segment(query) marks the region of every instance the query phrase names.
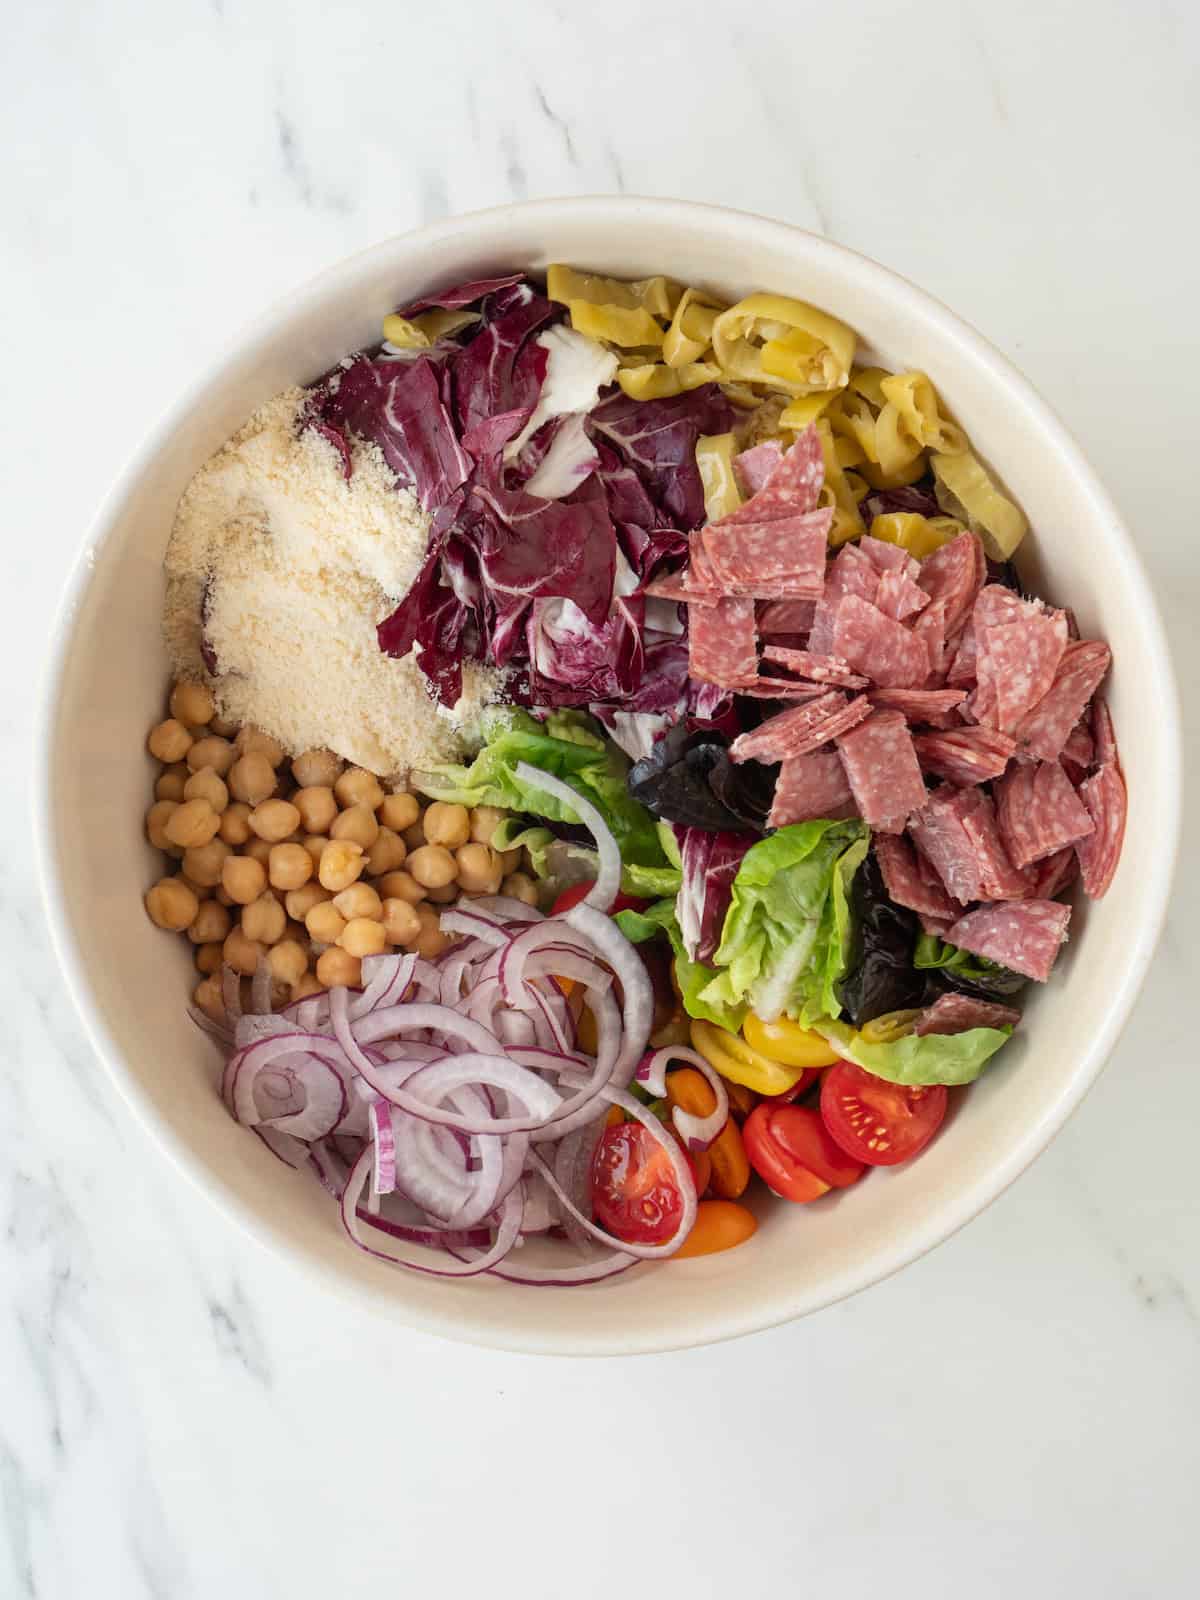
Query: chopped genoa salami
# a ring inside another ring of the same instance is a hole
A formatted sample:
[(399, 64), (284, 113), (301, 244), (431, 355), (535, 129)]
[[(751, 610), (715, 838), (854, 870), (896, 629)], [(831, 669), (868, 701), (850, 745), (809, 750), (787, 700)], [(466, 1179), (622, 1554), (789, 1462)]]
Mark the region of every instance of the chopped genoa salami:
[[(743, 523), (758, 523), (794, 517), (813, 511), (817, 506), (824, 479), (824, 456), (819, 434), (815, 426), (811, 424), (799, 434), (790, 450), (780, 459), (764, 485), (739, 508), (712, 526), (724, 528)], [(745, 452), (736, 461), (740, 466), (752, 452)]]
[(836, 751), (817, 752), (786, 759), (782, 763), (767, 824), (771, 828), (823, 818), (837, 819), (857, 815), (843, 765)]
[(813, 624), (816, 603), (808, 600), (782, 600), (768, 602), (762, 605), (758, 621), (759, 633), (764, 637), (787, 635), (807, 635)]
[(772, 763), (812, 752), (851, 728), (870, 714), (870, 704), (862, 695), (848, 701), (840, 691), (830, 690), (816, 699), (777, 714), (759, 727), (738, 737), (730, 747), (730, 756), (736, 762), (751, 760)]
[(974, 805), (974, 789), (955, 789), (945, 786), (933, 793), (922, 808), (910, 817), (908, 827), (914, 842), (936, 871), (946, 891), (952, 898), (965, 904), (977, 899), (980, 883), (980, 869), (976, 852), (963, 826), (962, 818)]
[(1093, 750), (1091, 764), (1098, 767), (1110, 764), (1120, 768), (1117, 744), (1111, 716), (1106, 700), (1102, 697), (1096, 697), (1092, 702), (1090, 718)]
[(1061, 760), (1068, 775), (1076, 785), (1095, 764), (1102, 764), (1095, 761), (1095, 744), (1086, 715), (1073, 728), (1063, 748)]
[(1015, 763), (993, 788), (1001, 838), (1012, 861), (1020, 869), (1046, 858), (1093, 833), (1093, 824), (1059, 761), (1036, 763)]
[(765, 488), (772, 474), (779, 465), (783, 457), (782, 445), (776, 440), (768, 439), (734, 457), (735, 474), (744, 493), (751, 496)]
[(914, 616), (929, 604), (929, 598), (916, 582), (904, 571), (885, 571), (881, 576), (876, 596), (875, 603), (884, 614), (901, 621)]
[(925, 1008), (915, 1022), (913, 1032), (918, 1037), (933, 1034), (956, 1034), (976, 1028), (993, 1028), (1015, 1027), (1021, 1019), (1021, 1013), (1014, 1008), (955, 992), (948, 992), (941, 995), (932, 1005)]
[(876, 710), (868, 719), (838, 737), (837, 745), (859, 813), (870, 826), (885, 833), (902, 833), (910, 812), (924, 805), (926, 793), (922, 776), (905, 718), (902, 712)]
[(1061, 945), (1065, 939), (1072, 908), (1058, 901), (1042, 899), (987, 906), (968, 913), (953, 925), (946, 936), (948, 942), (1039, 982), (1047, 981)]
[(856, 689), (867, 687), (869, 679), (852, 671), (848, 663), (836, 656), (819, 654), (806, 650), (767, 645), (763, 653), (765, 659), (779, 664), (802, 677), (831, 686)]
[(918, 689), (880, 688), (869, 691), (872, 702), (877, 708), (901, 711), (911, 723), (924, 723), (931, 717), (939, 716), (953, 709), (966, 698), (966, 689)]
[(824, 508), (798, 516), (759, 523), (742, 522), (732, 526), (726, 521), (703, 530), (702, 545), (717, 581), (724, 592), (746, 593), (762, 599), (785, 598), (818, 599), (823, 591), (828, 530), (832, 519), (831, 508)]
[(1061, 754), (1072, 730), (1111, 664), (1111, 650), (1101, 641), (1069, 642), (1059, 662), (1054, 681), (1045, 695), (1022, 719), (1015, 731), (1019, 750), (1041, 760), (1054, 760)]
[(975, 897), (984, 900), (1011, 900), (1024, 898), (1032, 894), (1033, 878), (1017, 868), (1009, 856), (1000, 833), (993, 801), (983, 790), (963, 791), (973, 796), (974, 804), (962, 817), (962, 825), (975, 851), (979, 870), (979, 886)]
[(871, 563), (852, 542), (844, 545), (827, 568), (825, 590), (815, 609), (808, 645), (809, 650), (824, 654), (834, 654), (834, 633), (837, 614), (844, 596), (853, 594), (864, 600), (873, 601), (878, 588), (879, 575)]
[(976, 675), (979, 689), (973, 704), (979, 720), (1010, 734), (1050, 689), (1068, 641), (1066, 614), (1045, 608), (1040, 602), (1026, 602), (999, 585), (990, 585), (981, 592), (972, 617), (977, 646)]
[(920, 565), (919, 582), (932, 601), (942, 600), (945, 605), (945, 629), (947, 638), (952, 639), (970, 614), (986, 578), (986, 559), (978, 535), (965, 531), (927, 557)]
[(877, 539), (869, 535), (865, 535), (858, 540), (858, 549), (865, 556), (881, 577), (890, 572), (898, 572), (915, 579), (920, 570), (920, 564), (902, 547), (893, 543)]
[(1077, 853), (1074, 847), (1067, 846), (1037, 864), (1033, 872), (1034, 883), (1033, 898), (1044, 899), (1054, 898), (1072, 883), (1078, 875), (1079, 870)]
[(1079, 793), (1093, 824), (1093, 832), (1075, 845), (1084, 892), (1091, 898), (1101, 898), (1110, 886), (1119, 861), (1127, 818), (1127, 794), (1123, 779), (1115, 763), (1107, 762), (1082, 784)]
[(912, 624), (914, 634), (925, 642), (930, 657), (930, 676), (927, 686), (936, 687), (944, 680), (947, 663), (945, 617), (945, 603), (939, 600), (929, 603)]
[(918, 913), (918, 918), (925, 933), (944, 940), (957, 917), (944, 918), (933, 916), (927, 913)]
[(899, 905), (948, 923), (961, 915), (964, 908), (950, 897), (932, 871), (924, 871), (911, 843), (904, 835), (881, 833), (874, 835), (872, 845), (889, 898)]
[(983, 726), (972, 726), (916, 735), (914, 742), (923, 770), (961, 786), (970, 786), (1001, 776), (1015, 750), (1015, 742), (1008, 736)]
[(855, 595), (845, 595), (839, 603), (834, 629), (833, 651), (880, 687), (918, 687), (929, 677), (929, 653), (925, 642), (901, 623), (887, 616), (871, 603)]
[(736, 687), (739, 681), (757, 676), (757, 648), (753, 600), (723, 598), (714, 606), (689, 606), (689, 675), (693, 678), (727, 687)]
[(946, 678), (948, 684), (969, 686), (975, 686), (977, 670), (977, 641), (972, 623), (968, 620), (959, 637), (957, 647), (947, 667)]
[(736, 686), (736, 694), (754, 699), (769, 700), (773, 699), (800, 702), (813, 701), (828, 692), (829, 684), (812, 683), (778, 677), (760, 676), (752, 680), (742, 680)]
[(693, 605), (715, 605), (721, 597), (719, 591), (698, 581), (690, 564), (671, 574), (659, 574), (644, 588), (647, 596), (672, 601), (681, 601)]

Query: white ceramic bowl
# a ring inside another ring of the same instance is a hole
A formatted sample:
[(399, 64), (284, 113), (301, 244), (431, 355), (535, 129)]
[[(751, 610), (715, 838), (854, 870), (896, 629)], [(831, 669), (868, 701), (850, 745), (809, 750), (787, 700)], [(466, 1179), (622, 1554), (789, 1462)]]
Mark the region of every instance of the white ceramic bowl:
[[(749, 215), (676, 201), (601, 198), (525, 203), (456, 219), (386, 242), (339, 265), (281, 303), (169, 409), (108, 497), (78, 560), (51, 644), (36, 804), (48, 914), (71, 989), (97, 1050), (145, 1127), (194, 1181), (247, 1230), (309, 1271), (313, 1292), (360, 1294), (397, 1321), (460, 1340), (543, 1353), (635, 1353), (702, 1344), (778, 1324), (847, 1296), (912, 1261), (979, 1213), (1045, 1148), (1098, 1074), (1133, 1003), (1155, 946), (1171, 880), (1180, 806), (1180, 749), (1173, 681), (1161, 623), (1130, 537), (1080, 449), (1024, 379), (984, 339), (930, 297), (873, 262), (812, 234)], [(1106, 899), (1077, 907), (1070, 941), (1048, 986), (1029, 995), (1024, 1025), (925, 1155), (811, 1208), (765, 1203), (757, 1236), (733, 1253), (676, 1264), (644, 1266), (597, 1287), (537, 1291), (485, 1278), (454, 1283), (390, 1269), (349, 1246), (329, 1198), (232, 1123), (213, 1090), (217, 1052), (183, 1014), (193, 973), (187, 948), (149, 925), (140, 896), (157, 871), (141, 831), (153, 766), (143, 749), (146, 729), (160, 716), (166, 669), (159, 633), (163, 554), (178, 495), (194, 471), (263, 400), (377, 338), (382, 315), (425, 289), (557, 259), (631, 278), (661, 272), (735, 297), (759, 288), (805, 298), (847, 320), (886, 366), (923, 368), (1024, 508), (1034, 529), (1021, 563), (1041, 592), (1074, 608), (1084, 634), (1106, 637), (1116, 656), (1110, 693), (1131, 799), (1123, 861)]]

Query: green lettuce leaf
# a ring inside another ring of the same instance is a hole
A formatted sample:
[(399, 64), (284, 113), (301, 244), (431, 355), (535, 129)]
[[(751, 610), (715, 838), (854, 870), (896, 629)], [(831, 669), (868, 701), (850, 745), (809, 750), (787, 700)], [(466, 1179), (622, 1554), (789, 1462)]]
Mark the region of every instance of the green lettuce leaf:
[(889, 1043), (868, 1043), (850, 1026), (834, 1021), (816, 1023), (816, 1029), (844, 1058), (883, 1079), (905, 1085), (964, 1084), (977, 1078), (990, 1058), (1009, 1038), (1012, 1028), (977, 1028), (953, 1035), (930, 1034), (920, 1037), (909, 1035)]
[[(573, 841), (560, 839), (546, 827), (530, 823), (524, 818), (507, 818), (497, 827), (491, 842), (498, 851), (524, 847), (528, 850), (533, 873), (556, 895), (577, 883), (595, 881), (599, 870), (598, 854), (593, 848)], [(681, 870), (672, 866), (652, 866), (622, 862), (621, 888), (624, 893), (640, 898), (653, 899), (677, 892), (681, 881)]]
[(869, 830), (862, 822), (819, 820), (785, 827), (752, 847), (745, 855), (733, 884), (731, 902), (715, 959), (719, 972), (700, 997), (705, 1005), (731, 1012), (749, 1007), (768, 1021), (785, 1012), (807, 1026), (817, 1019), (841, 1014), (834, 986), (846, 970), (851, 939), (848, 887), (869, 846)]
[(919, 969), (943, 969), (967, 979), (985, 980), (1007, 970), (998, 964), (941, 940), (936, 935), (921, 933), (917, 938), (912, 965)]
[(594, 720), (581, 711), (567, 708), (550, 711), (541, 727), (546, 734), (566, 742), (576, 743), (602, 753), (606, 751), (606, 743)]
[(733, 1031), (740, 1029), (747, 1008), (743, 1005), (730, 1006), (709, 998), (708, 993), (718, 976), (713, 969), (688, 957), (675, 914), (675, 900), (664, 899), (639, 912), (624, 909), (614, 918), (630, 942), (640, 943), (664, 931), (673, 947), (675, 977), (686, 1012), (691, 1016), (706, 1020)]

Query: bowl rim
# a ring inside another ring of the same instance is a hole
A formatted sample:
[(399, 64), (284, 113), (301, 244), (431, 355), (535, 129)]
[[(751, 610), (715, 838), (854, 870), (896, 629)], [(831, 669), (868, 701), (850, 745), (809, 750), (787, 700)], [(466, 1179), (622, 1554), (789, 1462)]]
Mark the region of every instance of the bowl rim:
[[(462, 1343), (529, 1354), (598, 1355), (660, 1353), (721, 1342), (784, 1324), (880, 1283), (951, 1237), (992, 1203), (1052, 1142), (1105, 1067), (1142, 987), (1165, 920), (1180, 838), (1182, 811), (1182, 748), (1178, 691), (1161, 613), (1132, 537), (1113, 501), (1072, 433), (1030, 382), (1001, 351), (947, 305), (894, 270), (821, 234), (770, 217), (710, 203), (644, 196), (594, 195), (544, 198), (478, 209), (394, 235), (340, 259), (277, 299), (234, 332), (148, 428), (101, 500), (65, 578), (46, 644), (36, 705), (30, 790), (38, 881), (51, 943), (85, 1034), (135, 1120), (177, 1168), (241, 1231), (295, 1267), (315, 1286), (353, 1296), (411, 1328)], [(431, 246), (509, 219), (605, 220), (626, 228), (647, 208), (659, 219), (692, 226), (733, 222), (785, 250), (799, 241), (873, 281), (899, 307), (933, 315), (988, 381), (1009, 390), (1037, 421), (1052, 452), (1063, 459), (1124, 563), (1129, 605), (1144, 615), (1166, 767), (1166, 789), (1156, 797), (1163, 833), (1149, 866), (1143, 901), (1150, 911), (1137, 931), (1121, 976), (1067, 1086), (1030, 1125), (1008, 1155), (955, 1192), (926, 1224), (912, 1232), (882, 1261), (873, 1257), (817, 1289), (776, 1285), (770, 1302), (743, 1308), (736, 1297), (720, 1297), (703, 1328), (636, 1332), (623, 1340), (546, 1332), (539, 1318), (473, 1323), (406, 1304), (379, 1283), (352, 1280), (295, 1247), (269, 1217), (252, 1208), (163, 1120), (128, 1068), (91, 989), (83, 946), (64, 914), (51, 792), (60, 692), (69, 657), (74, 615), (90, 582), (96, 552), (111, 537), (117, 510), (200, 398), (239, 358), (244, 349), (265, 338), (283, 318), (300, 318), (369, 260), (418, 243)]]

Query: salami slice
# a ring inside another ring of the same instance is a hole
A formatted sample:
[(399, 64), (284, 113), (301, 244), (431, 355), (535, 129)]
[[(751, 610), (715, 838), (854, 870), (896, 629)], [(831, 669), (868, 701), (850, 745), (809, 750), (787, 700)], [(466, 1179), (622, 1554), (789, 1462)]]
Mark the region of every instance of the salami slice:
[(754, 603), (748, 599), (723, 598), (714, 606), (689, 606), (689, 675), (693, 678), (734, 689), (742, 680), (755, 678), (757, 674), (757, 651)]
[(1110, 764), (1120, 769), (1118, 748), (1111, 716), (1106, 700), (1102, 697), (1096, 697), (1092, 702), (1090, 719), (1092, 742), (1092, 756), (1090, 764), (1098, 767)]
[(1127, 795), (1124, 781), (1116, 764), (1108, 761), (1081, 785), (1080, 796), (1093, 823), (1093, 832), (1076, 844), (1084, 892), (1091, 898), (1101, 898), (1110, 886), (1119, 861), (1127, 817)]
[(870, 703), (861, 695), (849, 701), (840, 691), (832, 690), (803, 705), (791, 707), (771, 718), (758, 728), (739, 736), (730, 747), (730, 756), (736, 762), (751, 760), (771, 763), (810, 753), (847, 731), (870, 714)]
[(913, 724), (926, 722), (930, 717), (942, 715), (959, 705), (966, 697), (966, 689), (918, 689), (880, 688), (870, 690), (870, 699), (877, 708), (900, 711)]
[(745, 494), (754, 495), (766, 487), (771, 477), (783, 458), (783, 447), (777, 440), (769, 439), (742, 452), (734, 458), (735, 473)]
[(925, 772), (948, 780), (952, 785), (971, 786), (998, 777), (1004, 772), (1015, 749), (1015, 742), (1006, 735), (983, 726), (972, 726), (919, 735), (914, 740), (919, 760)]
[(801, 516), (816, 509), (824, 479), (824, 456), (819, 434), (815, 426), (811, 424), (798, 435), (791, 449), (782, 457), (762, 488), (752, 495), (741, 507), (720, 520), (714, 527), (727, 528), (743, 523), (758, 523)]
[(920, 571), (920, 564), (901, 546), (866, 535), (858, 539), (858, 549), (865, 556), (881, 577), (888, 573), (900, 573), (914, 579)]
[(875, 603), (883, 613), (901, 622), (914, 616), (930, 603), (927, 595), (906, 572), (894, 570), (885, 572), (881, 575)]
[(788, 635), (806, 635), (812, 627), (816, 605), (812, 600), (782, 600), (769, 602), (762, 606), (758, 622), (760, 636), (765, 637)]
[(786, 759), (782, 763), (767, 824), (771, 828), (823, 818), (840, 819), (857, 815), (843, 765), (836, 751), (819, 751)]
[(1095, 765), (1103, 764), (1095, 760), (1096, 752), (1095, 744), (1086, 714), (1072, 730), (1064, 746), (1061, 758), (1068, 775), (1077, 783)]
[(951, 927), (947, 935), (948, 942), (1006, 967), (1038, 982), (1046, 982), (1065, 936), (1071, 913), (1071, 907), (1054, 900), (1031, 900), (984, 907), (968, 913)]
[(768, 645), (763, 650), (764, 659), (777, 663), (802, 677), (831, 686), (854, 689), (866, 688), (869, 680), (860, 674), (855, 673), (844, 660), (836, 656), (818, 654), (806, 650)]
[(1011, 860), (1020, 869), (1038, 862), (1093, 833), (1093, 824), (1059, 761), (1038, 763), (1015, 763), (993, 787), (1000, 835)]
[(973, 532), (964, 531), (925, 559), (920, 565), (919, 581), (932, 601), (942, 600), (945, 604), (946, 614), (945, 625), (947, 638), (953, 638), (969, 615), (986, 577), (986, 560), (981, 543)]
[(1077, 852), (1073, 846), (1067, 846), (1038, 863), (1033, 870), (1034, 885), (1032, 898), (1045, 899), (1054, 898), (1072, 883), (1078, 875), (1079, 869)]
[(743, 522), (731, 527), (727, 521), (702, 531), (702, 545), (714, 576), (723, 592), (743, 592), (766, 600), (783, 596), (819, 599), (824, 587), (827, 537), (833, 511), (828, 507), (797, 516), (761, 523)]
[(670, 601), (681, 601), (693, 605), (715, 605), (721, 597), (720, 591), (714, 587), (701, 583), (697, 578), (693, 568), (690, 564), (673, 574), (659, 574), (645, 588), (645, 595)]
[(913, 1030), (916, 1037), (932, 1034), (956, 1034), (976, 1028), (992, 1028), (1015, 1027), (1021, 1019), (1021, 1013), (1014, 1008), (954, 992), (948, 992), (943, 994), (917, 1018)]
[(945, 940), (952, 925), (957, 917), (941, 918), (925, 913), (918, 913), (918, 917), (924, 932), (940, 939)]
[(1025, 716), (1049, 691), (1068, 641), (1065, 615), (1060, 612), (1047, 612), (1038, 606), (1018, 601), (1020, 612), (1007, 622), (989, 623), (981, 620), (982, 602), (992, 589), (984, 589), (976, 606), (973, 622), (979, 648), (976, 669), (980, 695), (977, 705), (979, 720), (1011, 734)]
[(974, 687), (977, 676), (977, 664), (978, 644), (972, 623), (968, 620), (959, 637), (957, 646), (947, 668), (947, 684)]
[(837, 745), (859, 814), (872, 827), (885, 833), (902, 833), (910, 813), (924, 805), (927, 794), (904, 714), (898, 711), (876, 710), (869, 718), (837, 738)]
[(847, 661), (852, 668), (864, 674), (874, 683), (882, 687), (917, 687), (924, 683), (930, 673), (929, 653), (924, 641), (901, 623), (887, 616), (871, 603), (851, 594), (843, 597), (839, 603), (834, 629), (833, 652)]
[(974, 805), (963, 815), (962, 825), (976, 853), (979, 875), (977, 898), (984, 900), (1005, 900), (1022, 899), (1032, 894), (1033, 879), (1014, 864), (1008, 854), (999, 831), (994, 802), (982, 789), (968, 791), (974, 798)]
[(948, 895), (935, 874), (923, 872), (917, 854), (909, 840), (902, 835), (879, 832), (874, 836), (872, 844), (889, 898), (896, 904), (949, 923), (961, 915), (964, 908)]
[(1099, 641), (1069, 642), (1059, 663), (1053, 683), (1046, 694), (1022, 719), (1014, 732), (1020, 750), (1040, 760), (1054, 760), (1060, 755), (1072, 730), (1110, 666), (1112, 653), (1106, 643)]
[(834, 631), (837, 614), (843, 597), (852, 594), (872, 603), (878, 588), (879, 574), (856, 545), (845, 544), (827, 568), (824, 594), (815, 609), (808, 646), (815, 653), (834, 654)]
[(974, 790), (944, 786), (933, 793), (922, 808), (910, 817), (908, 827), (914, 842), (936, 871), (946, 891), (952, 898), (965, 904), (979, 898), (980, 870), (977, 854), (963, 826), (963, 817), (974, 805)]
[(753, 680), (743, 680), (736, 685), (736, 694), (752, 699), (803, 702), (815, 700), (828, 692), (829, 684), (812, 683), (778, 677), (760, 676)]
[(930, 675), (926, 687), (939, 687), (944, 680), (947, 662), (945, 619), (945, 602), (938, 600), (927, 604), (912, 624), (913, 633), (925, 642), (930, 658)]

